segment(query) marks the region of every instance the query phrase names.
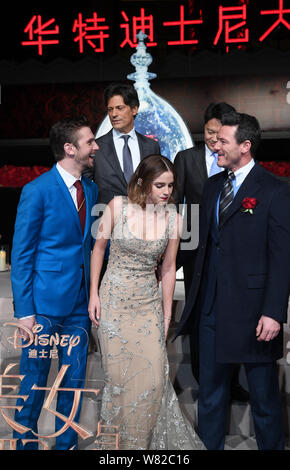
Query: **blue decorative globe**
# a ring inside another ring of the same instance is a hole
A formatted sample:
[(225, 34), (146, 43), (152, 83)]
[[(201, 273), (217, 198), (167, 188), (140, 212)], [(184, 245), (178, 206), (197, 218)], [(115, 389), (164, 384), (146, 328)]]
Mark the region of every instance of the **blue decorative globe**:
[[(156, 94), (151, 90), (149, 80), (157, 77), (156, 74), (148, 72), (148, 67), (152, 62), (152, 56), (146, 52), (146, 48), (144, 40), (147, 36), (141, 31), (137, 34), (138, 41), (138, 45), (135, 52), (131, 57), (130, 62), (135, 66), (136, 72), (128, 75), (127, 78), (135, 81), (134, 86), (137, 91), (140, 104), (137, 115), (135, 119), (135, 129), (142, 134), (150, 137), (159, 141), (161, 154), (173, 161), (177, 153), (180, 151), (194, 146), (191, 136), (184, 121), (174, 108), (165, 100)], [(98, 128), (96, 138), (108, 132), (112, 128), (108, 115)]]

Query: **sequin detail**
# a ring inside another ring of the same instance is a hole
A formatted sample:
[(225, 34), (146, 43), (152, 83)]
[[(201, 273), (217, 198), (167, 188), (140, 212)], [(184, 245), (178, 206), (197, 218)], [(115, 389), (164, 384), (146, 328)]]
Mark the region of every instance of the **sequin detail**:
[(102, 355), (102, 361), (105, 374), (105, 385), (102, 398), (101, 418), (104, 425), (119, 426), (120, 450), (173, 449), (187, 450), (204, 448), (201, 441), (183, 416), (168, 374), (169, 369), (166, 348), (161, 300), (155, 274), (155, 268), (158, 257), (165, 251), (169, 238), (170, 229), (176, 218), (176, 211), (170, 208), (167, 227), (163, 237), (156, 240), (144, 240), (136, 238), (129, 230), (127, 220), (128, 201), (124, 196), (121, 213), (112, 233), (109, 262), (100, 289), (101, 311), (100, 327), (98, 332)]

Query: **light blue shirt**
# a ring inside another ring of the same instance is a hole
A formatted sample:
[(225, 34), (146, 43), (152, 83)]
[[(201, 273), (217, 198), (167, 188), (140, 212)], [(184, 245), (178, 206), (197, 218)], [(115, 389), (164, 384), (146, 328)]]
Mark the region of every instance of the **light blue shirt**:
[[(209, 149), (205, 143), (205, 160), (207, 169), (207, 173), (209, 177), (211, 169), (213, 162), (214, 164), (215, 158), (213, 155), (213, 154), (212, 150)], [(221, 167), (220, 170), (220, 172), (224, 171), (224, 168)]]

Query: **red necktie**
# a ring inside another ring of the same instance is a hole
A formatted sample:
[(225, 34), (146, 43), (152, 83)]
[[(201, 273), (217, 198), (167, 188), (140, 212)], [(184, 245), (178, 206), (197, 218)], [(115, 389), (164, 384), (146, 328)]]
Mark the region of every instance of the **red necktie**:
[(82, 229), (83, 234), (85, 229), (86, 213), (86, 208), (85, 197), (82, 184), (80, 180), (77, 180), (74, 184), (77, 190), (77, 198), (78, 212)]

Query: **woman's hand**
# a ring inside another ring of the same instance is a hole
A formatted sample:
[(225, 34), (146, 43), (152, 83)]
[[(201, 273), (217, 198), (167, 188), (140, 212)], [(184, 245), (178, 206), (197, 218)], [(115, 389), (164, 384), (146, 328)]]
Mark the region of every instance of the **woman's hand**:
[(99, 321), (101, 314), (101, 309), (99, 296), (96, 294), (95, 296), (91, 296), (88, 308), (89, 315), (90, 319), (95, 326), (98, 327), (99, 325)]

